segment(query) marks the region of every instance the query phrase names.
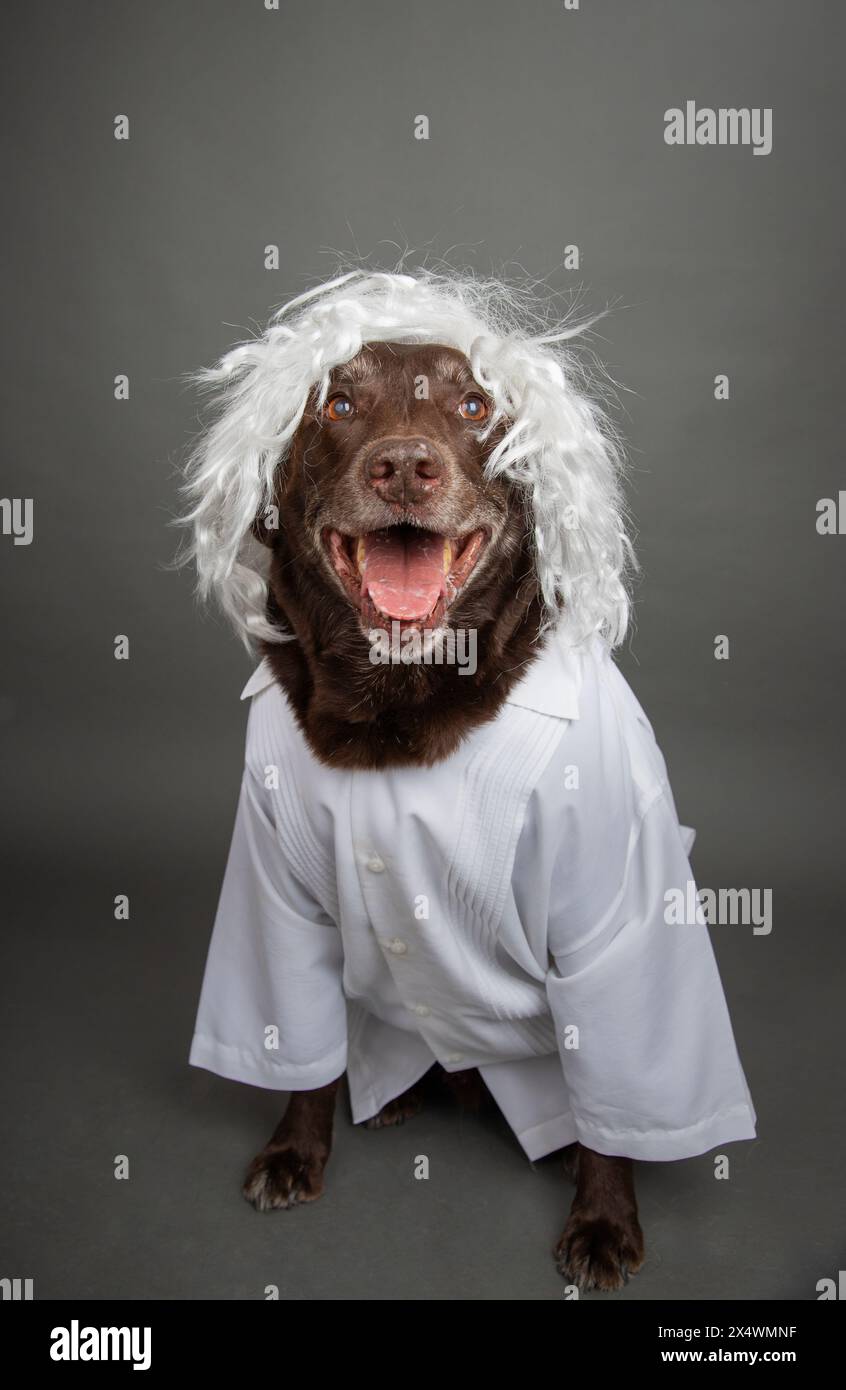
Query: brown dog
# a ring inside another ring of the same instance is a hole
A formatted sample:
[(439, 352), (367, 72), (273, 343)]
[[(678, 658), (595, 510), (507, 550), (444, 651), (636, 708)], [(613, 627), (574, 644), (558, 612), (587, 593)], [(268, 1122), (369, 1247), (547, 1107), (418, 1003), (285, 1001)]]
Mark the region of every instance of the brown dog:
[[(264, 651), (314, 754), (332, 766), (365, 769), (434, 764), (452, 753), (468, 733), (496, 715), (518, 675), (534, 655), (543, 610), (522, 497), (503, 479), (487, 480), (482, 468), (500, 433), (481, 442), (477, 428), (492, 406), (462, 353), (444, 346), (375, 342), (333, 372), (326, 403), (318, 410), (315, 392), (294, 437), (274, 506), (256, 522), (255, 535), (271, 549), (269, 617), (298, 638), (285, 644), (265, 644)], [(618, 1289), (644, 1260), (630, 1159), (597, 1153), (576, 1143), (567, 1154), (577, 1193), (555, 1252), (561, 1274), (583, 1288)], [(333, 1115), (340, 1078), (313, 1091), (296, 1091), (270, 1141), (249, 1167), (243, 1193), (260, 1210), (284, 1208), (320, 1197), (332, 1140)], [(472, 679), (457, 680), (453, 667), (421, 664), (373, 665), (361, 635), (391, 617), (403, 628), (425, 614), (432, 626), (443, 623), (478, 632), (479, 667)], [(383, 1108), (370, 1127), (400, 1123), (420, 1108), (420, 1088), (416, 1086)], [(482, 1088), (477, 1073), (457, 1072), (447, 1078), (458, 1093)]]
[(376, 1128), (408, 1119), (439, 1075), (465, 1105), (490, 1093), (530, 1160), (564, 1149), (577, 1196), (555, 1252), (561, 1273), (583, 1288), (617, 1289), (643, 1261), (631, 1163), (682, 1160), (755, 1134), (755, 1121), (704, 916), (691, 910), (693, 832), (679, 823), (664, 760), (647, 717), (610, 655), (627, 630), (629, 546), (620, 478), (621, 453), (567, 343), (578, 329), (550, 322), (549, 307), (531, 292), (469, 275), (351, 270), (284, 305), (257, 339), (236, 346), (200, 379), (217, 390), (219, 414), (192, 453), (187, 488), (200, 593), (213, 595), (251, 649), (260, 641), (265, 658), (243, 692), (251, 701), (238, 807), (189, 1060), (224, 1077), (293, 1094), (285, 1117), (248, 1172), (244, 1193), (259, 1210), (287, 1207), (321, 1195), (339, 1079), (346, 1074), (353, 1120)]

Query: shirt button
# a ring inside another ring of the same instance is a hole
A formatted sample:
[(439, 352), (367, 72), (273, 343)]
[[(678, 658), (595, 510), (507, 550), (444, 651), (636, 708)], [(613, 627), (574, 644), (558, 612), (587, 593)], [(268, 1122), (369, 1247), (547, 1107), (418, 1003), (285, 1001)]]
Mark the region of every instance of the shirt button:
[(416, 1004), (411, 1006), (414, 1013), (420, 1017), (426, 1017), (430, 1015), (431, 1011), (429, 1007), (424, 1004)]
[(408, 946), (406, 942), (399, 938), (395, 938), (390, 940), (383, 940), (382, 945), (389, 951), (398, 955), (405, 955), (408, 951)]
[(459, 1052), (455, 1052), (447, 1055), (445, 1059), (446, 1062), (452, 1064), (457, 1064), (464, 1060), (464, 1054)]
[(385, 865), (383, 861), (379, 856), (374, 854), (369, 857), (365, 862), (366, 868), (373, 873), (381, 873), (385, 871)]

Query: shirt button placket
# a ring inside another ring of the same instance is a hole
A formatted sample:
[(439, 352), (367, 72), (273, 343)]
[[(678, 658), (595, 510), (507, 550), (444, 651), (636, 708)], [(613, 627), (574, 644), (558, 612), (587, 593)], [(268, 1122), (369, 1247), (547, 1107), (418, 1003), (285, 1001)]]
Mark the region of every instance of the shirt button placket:
[[(359, 860), (363, 867), (362, 890), (370, 924), (387, 959), (391, 961), (391, 970), (395, 983), (406, 1006), (421, 1022), (431, 1016), (431, 1008), (423, 1002), (407, 998), (414, 972), (410, 957), (414, 955), (408, 942), (398, 935), (387, 937), (381, 935), (379, 929), (388, 923), (403, 919), (401, 911), (393, 900), (388, 865), (377, 850), (378, 834), (373, 834), (374, 828), (391, 824), (390, 809), (379, 805), (379, 790), (371, 785), (365, 789), (360, 783), (353, 804), (354, 815), (353, 834), (358, 842)], [(393, 970), (393, 961), (400, 967), (398, 971)]]

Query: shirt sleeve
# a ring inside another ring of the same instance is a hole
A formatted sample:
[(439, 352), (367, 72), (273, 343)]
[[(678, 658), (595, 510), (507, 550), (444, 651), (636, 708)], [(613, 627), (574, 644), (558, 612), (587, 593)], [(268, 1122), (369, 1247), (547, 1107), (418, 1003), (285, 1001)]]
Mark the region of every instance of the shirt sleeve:
[(672, 799), (665, 788), (632, 827), (626, 854), (607, 857), (603, 866), (616, 890), (590, 936), (574, 942), (565, 918), (551, 914), (549, 936), (550, 965), (547, 988), (563, 1070), (581, 1143), (599, 1152), (652, 1160), (687, 1158), (731, 1140), (755, 1137), (755, 1117), (736, 1046), (707, 926), (700, 911), (681, 924), (667, 908), (668, 900), (694, 901), (696, 890)]
[(345, 1071), (347, 1051), (346, 1007), (343, 990), (343, 951), (339, 929), (289, 868), (274, 821), (273, 799), (248, 763), (244, 771), (232, 839), (206, 966), (190, 1058), (191, 1063), (235, 1080), (278, 1090), (308, 1090), (327, 1084)]

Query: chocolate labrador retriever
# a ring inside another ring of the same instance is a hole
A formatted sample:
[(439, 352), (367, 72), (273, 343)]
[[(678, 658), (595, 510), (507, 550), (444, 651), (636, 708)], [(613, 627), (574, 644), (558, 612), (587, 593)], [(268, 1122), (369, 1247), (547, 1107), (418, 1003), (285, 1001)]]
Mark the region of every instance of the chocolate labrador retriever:
[[(315, 393), (297, 430), (273, 506), (257, 519), (253, 533), (271, 549), (268, 616), (298, 640), (263, 647), (313, 753), (336, 768), (379, 769), (400, 765), (432, 765), (451, 754), (467, 734), (496, 715), (516, 678), (534, 653), (543, 611), (523, 501), (505, 480), (486, 478), (483, 465), (500, 434), (480, 440), (478, 425), (487, 418), (491, 406), (460, 351), (442, 346), (372, 342), (332, 373), (329, 393), (319, 409)], [(567, 1167), (576, 1184), (575, 1199), (554, 1253), (564, 1278), (584, 1288), (617, 1289), (642, 1265), (643, 1247), (630, 1158), (608, 1156), (576, 1144), (565, 1150)], [(274, 1134), (249, 1167), (243, 1193), (260, 1210), (284, 1208), (320, 1197), (331, 1148), (338, 1079), (315, 1090), (295, 1092)], [(453, 666), (423, 663), (373, 664), (362, 636), (381, 626), (401, 632), (416, 624), (436, 628), (445, 624), (477, 631), (479, 662), (474, 680), (460, 680)], [(420, 1109), (420, 1085), (391, 1102), (370, 1123), (373, 1128), (400, 1123)], [(477, 1104), (484, 1085), (476, 1072), (443, 1073), (458, 1094)]]

